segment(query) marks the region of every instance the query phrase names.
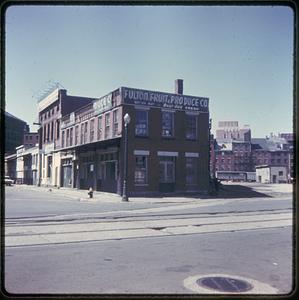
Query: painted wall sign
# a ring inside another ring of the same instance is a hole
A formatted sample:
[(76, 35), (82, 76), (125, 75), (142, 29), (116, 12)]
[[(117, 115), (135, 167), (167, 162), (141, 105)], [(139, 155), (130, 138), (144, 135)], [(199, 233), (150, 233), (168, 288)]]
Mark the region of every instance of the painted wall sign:
[(209, 99), (207, 98), (182, 95), (159, 92), (122, 87), (122, 95), (123, 103), (137, 105), (149, 106), (165, 108), (181, 110), (188, 111), (195, 111), (208, 112)]
[(46, 97), (39, 101), (38, 106), (38, 112), (40, 112), (53, 103), (59, 99), (59, 89), (56, 89), (48, 95)]
[(98, 114), (102, 112), (106, 111), (112, 108), (112, 93), (107, 94), (109, 95), (104, 96), (93, 102), (93, 108), (96, 114)]

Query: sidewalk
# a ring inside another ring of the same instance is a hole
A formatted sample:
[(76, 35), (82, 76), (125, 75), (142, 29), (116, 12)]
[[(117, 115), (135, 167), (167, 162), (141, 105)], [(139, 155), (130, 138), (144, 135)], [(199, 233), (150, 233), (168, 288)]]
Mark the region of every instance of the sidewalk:
[[(73, 199), (78, 201), (85, 202), (109, 202), (118, 203), (122, 202), (122, 198), (119, 194), (105, 192), (95, 191), (93, 193), (93, 198), (90, 198), (88, 194), (88, 190), (75, 189), (63, 187), (59, 188), (55, 187), (41, 187), (30, 185), (26, 185), (15, 185), (12, 187), (30, 189), (35, 191), (39, 191), (43, 193), (49, 193)], [(129, 197), (129, 203), (164, 204), (175, 204), (194, 203), (201, 199), (197, 197), (180, 197), (171, 196), (169, 197)]]
[[(205, 202), (218, 201), (226, 199), (247, 198), (262, 198), (266, 197), (274, 198), (284, 196), (288, 196), (292, 191), (292, 184), (269, 184), (243, 183), (224, 183), (217, 196), (199, 195), (182, 195), (176, 195), (156, 197), (129, 197), (129, 203), (150, 204), (179, 204), (198, 203), (198, 201)], [(96, 191), (93, 192), (93, 198), (90, 198), (88, 194), (88, 190), (84, 190), (71, 188), (43, 187), (39, 187), (31, 185), (14, 185), (13, 188), (24, 188), (42, 192), (43, 193), (50, 193), (79, 201), (85, 202), (122, 203), (122, 198), (119, 194)]]

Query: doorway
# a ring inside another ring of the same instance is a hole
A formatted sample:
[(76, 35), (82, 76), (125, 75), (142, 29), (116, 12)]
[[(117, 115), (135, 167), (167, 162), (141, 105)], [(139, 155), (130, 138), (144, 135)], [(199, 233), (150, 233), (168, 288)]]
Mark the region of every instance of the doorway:
[(173, 192), (175, 189), (175, 157), (160, 157), (159, 164), (159, 188), (160, 192)]

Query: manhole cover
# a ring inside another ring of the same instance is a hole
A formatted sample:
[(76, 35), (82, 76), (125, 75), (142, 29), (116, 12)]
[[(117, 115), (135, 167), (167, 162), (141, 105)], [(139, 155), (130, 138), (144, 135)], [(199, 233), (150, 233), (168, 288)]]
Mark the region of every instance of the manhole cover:
[(222, 277), (218, 276), (220, 277), (208, 277), (202, 278), (196, 281), (197, 284), (204, 287), (222, 292), (239, 292), (237, 293), (245, 292), (252, 289), (253, 288), (250, 284), (243, 280), (226, 277)]

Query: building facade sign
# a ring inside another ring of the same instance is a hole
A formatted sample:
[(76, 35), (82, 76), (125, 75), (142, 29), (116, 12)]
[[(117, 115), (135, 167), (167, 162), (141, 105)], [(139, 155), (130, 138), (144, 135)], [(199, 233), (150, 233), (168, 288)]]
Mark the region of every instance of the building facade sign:
[(159, 92), (122, 87), (121, 90), (123, 103), (127, 104), (147, 106), (166, 108), (180, 110), (189, 111), (193, 111), (208, 112), (208, 105), (209, 99), (202, 97), (197, 97)]
[(56, 89), (44, 98), (38, 103), (38, 112), (40, 112), (59, 99), (59, 89)]
[(112, 108), (112, 93), (109, 93), (109, 94), (105, 96), (100, 98), (97, 100), (93, 102), (93, 107), (95, 114), (98, 114), (108, 110)]

